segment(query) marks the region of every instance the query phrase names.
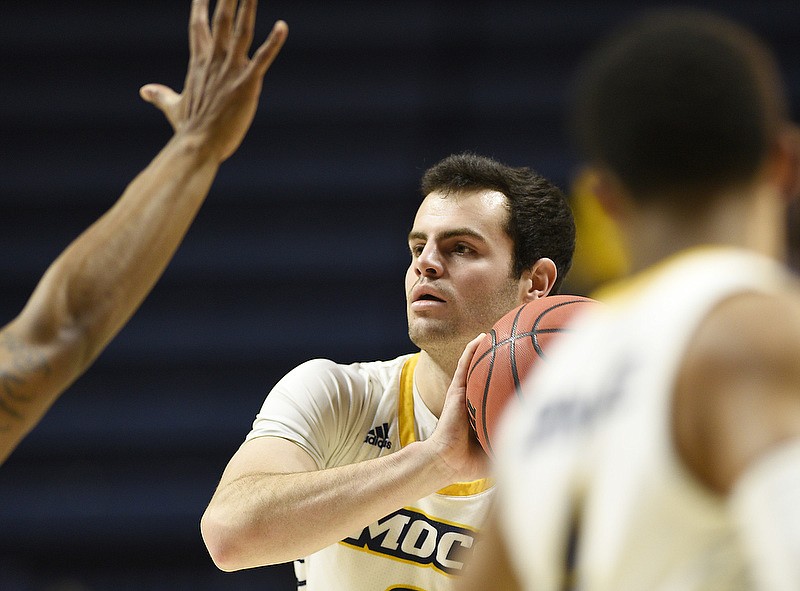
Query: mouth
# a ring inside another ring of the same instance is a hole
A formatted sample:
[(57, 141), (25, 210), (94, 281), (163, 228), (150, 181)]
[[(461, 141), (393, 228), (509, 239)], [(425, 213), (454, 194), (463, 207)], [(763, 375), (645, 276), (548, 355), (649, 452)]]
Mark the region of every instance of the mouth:
[(431, 294), (422, 294), (417, 298), (413, 301), (425, 301), (442, 302), (446, 301), (441, 298), (438, 297)]
[(425, 312), (434, 310), (447, 303), (447, 300), (440, 296), (438, 290), (433, 289), (429, 286), (417, 286), (412, 291), (410, 295), (410, 308), (417, 312)]

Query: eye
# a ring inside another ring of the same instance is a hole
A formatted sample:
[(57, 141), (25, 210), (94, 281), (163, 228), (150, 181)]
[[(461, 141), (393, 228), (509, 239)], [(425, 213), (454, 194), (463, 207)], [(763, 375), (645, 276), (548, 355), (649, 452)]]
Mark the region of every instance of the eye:
[(458, 243), (453, 247), (453, 252), (457, 254), (469, 254), (475, 251), (470, 247), (470, 246), (464, 243)]
[(410, 247), (411, 256), (416, 257), (420, 256), (424, 248), (424, 243), (417, 243), (413, 244), (410, 244), (409, 249)]

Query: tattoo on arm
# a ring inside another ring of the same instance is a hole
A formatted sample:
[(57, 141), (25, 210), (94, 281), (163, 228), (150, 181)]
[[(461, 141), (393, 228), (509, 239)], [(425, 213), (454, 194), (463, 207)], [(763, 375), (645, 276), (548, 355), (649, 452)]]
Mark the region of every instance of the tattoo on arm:
[(13, 334), (3, 333), (0, 336), (0, 350), (5, 349), (9, 354), (7, 363), (0, 365), (0, 432), (9, 430), (14, 423), (23, 421), (25, 416), (24, 409), (26, 405), (36, 400), (36, 393), (27, 391), (26, 385), (33, 378), (39, 376), (46, 376), (52, 371), (45, 355), (21, 342)]

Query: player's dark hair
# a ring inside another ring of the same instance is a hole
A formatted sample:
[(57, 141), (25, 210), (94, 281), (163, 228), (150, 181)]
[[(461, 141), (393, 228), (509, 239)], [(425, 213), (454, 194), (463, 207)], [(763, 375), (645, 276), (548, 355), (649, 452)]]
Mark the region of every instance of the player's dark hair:
[(702, 11), (689, 9), (652, 12), (612, 35), (585, 63), (576, 81), (573, 129), (581, 149), (596, 163), (610, 168), (637, 199), (646, 200), (663, 196), (693, 198), (705, 192), (714, 193), (752, 179), (764, 159), (786, 109), (777, 68), (769, 51), (752, 33), (723, 18)]
[(435, 191), (444, 193), (486, 189), (497, 191), (505, 195), (509, 214), (505, 230), (514, 243), (513, 274), (517, 277), (541, 258), (546, 257), (553, 260), (557, 268), (557, 278), (551, 293), (557, 293), (571, 266), (575, 243), (575, 224), (572, 212), (566, 198), (559, 188), (537, 173), (526, 167), (511, 167), (489, 158), (471, 153), (462, 153), (449, 156), (426, 171), (422, 178), (421, 189), (423, 196)]

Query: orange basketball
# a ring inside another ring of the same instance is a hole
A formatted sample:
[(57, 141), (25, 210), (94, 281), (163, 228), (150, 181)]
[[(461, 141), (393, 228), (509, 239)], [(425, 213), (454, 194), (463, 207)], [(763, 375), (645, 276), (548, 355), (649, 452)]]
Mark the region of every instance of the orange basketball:
[(480, 343), (471, 361), (467, 378), (466, 395), (469, 420), (480, 443), (489, 456), (493, 456), (492, 442), (499, 417), (511, 396), (520, 394), (523, 381), (532, 368), (546, 359), (546, 352), (558, 335), (563, 332), (574, 315), (597, 303), (597, 301), (586, 297), (571, 295), (554, 295), (529, 302), (509, 312), (497, 322)]

